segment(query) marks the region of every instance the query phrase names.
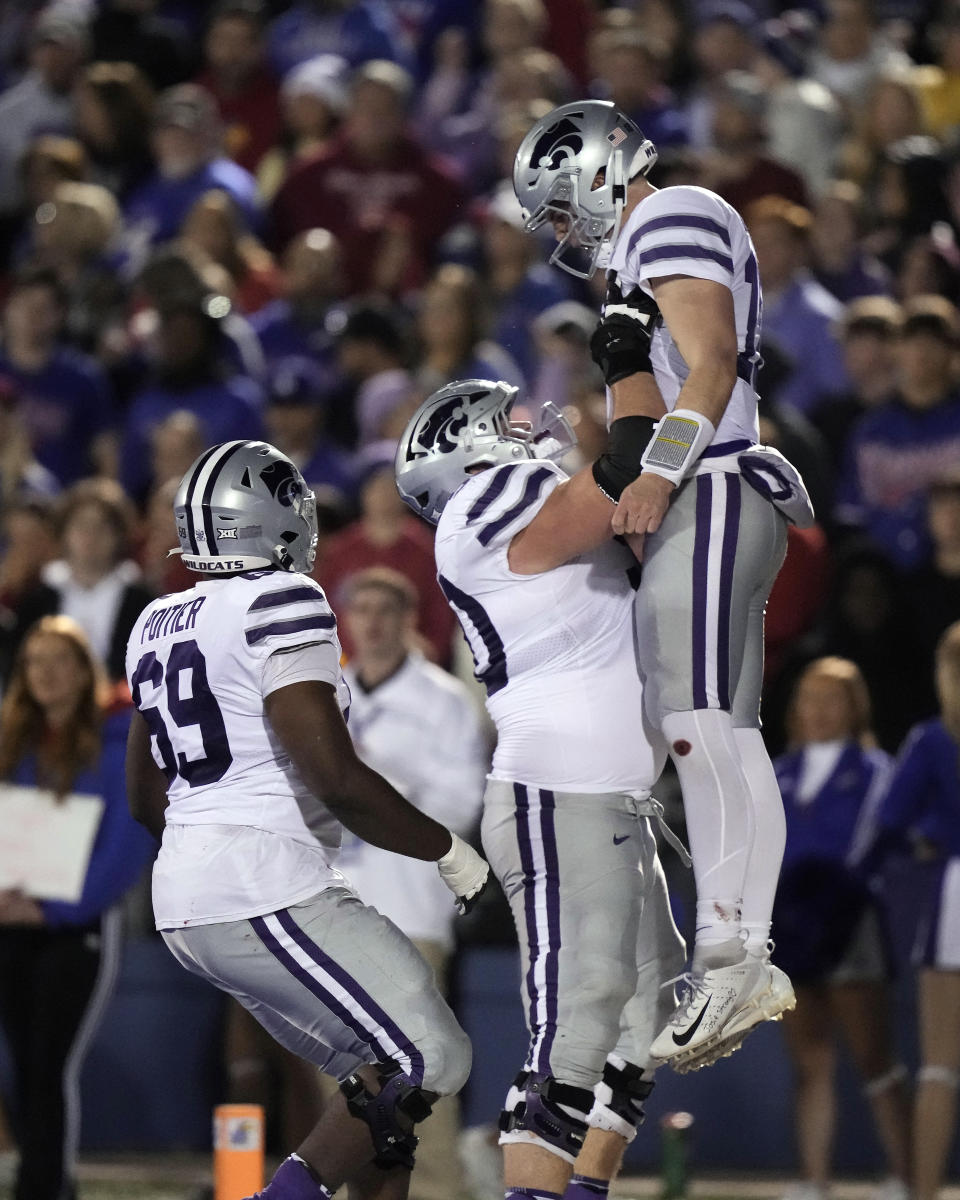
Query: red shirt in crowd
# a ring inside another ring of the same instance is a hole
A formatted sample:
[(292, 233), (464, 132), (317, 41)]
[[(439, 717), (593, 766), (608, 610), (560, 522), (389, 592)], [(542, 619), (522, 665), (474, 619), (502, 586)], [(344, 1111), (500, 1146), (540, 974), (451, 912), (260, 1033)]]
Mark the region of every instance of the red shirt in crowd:
[(216, 100), (224, 126), (224, 140), (226, 155), (250, 172), (255, 173), (261, 158), (279, 142), (282, 132), (282, 123), (278, 85), (272, 73), (265, 67), (261, 67), (239, 94), (228, 94), (220, 90), (214, 73), (206, 72), (197, 77), (196, 82), (210, 92)]

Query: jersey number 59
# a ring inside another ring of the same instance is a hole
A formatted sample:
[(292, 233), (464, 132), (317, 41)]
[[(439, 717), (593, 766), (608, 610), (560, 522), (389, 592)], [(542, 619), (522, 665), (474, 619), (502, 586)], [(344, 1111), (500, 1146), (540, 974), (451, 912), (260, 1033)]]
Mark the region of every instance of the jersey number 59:
[[(205, 659), (196, 642), (190, 640), (172, 644), (165, 670), (154, 651), (143, 654), (131, 679), (133, 700), (156, 740), (168, 784), (178, 775), (191, 787), (211, 784), (221, 779), (232, 763), (223, 716), (208, 683)], [(197, 726), (203, 749), (203, 757), (188, 758), (182, 750), (175, 749), (175, 743), (182, 740), (177, 732)], [(145, 684), (160, 698), (164, 688), (166, 719), (159, 704), (144, 707), (140, 701)], [(185, 696), (181, 691), (184, 673), (190, 675)]]

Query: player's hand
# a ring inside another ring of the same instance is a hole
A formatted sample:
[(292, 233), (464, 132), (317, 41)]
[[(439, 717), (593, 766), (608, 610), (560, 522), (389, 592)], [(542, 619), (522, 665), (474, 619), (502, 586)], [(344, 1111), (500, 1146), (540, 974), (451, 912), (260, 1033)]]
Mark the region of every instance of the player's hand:
[(438, 860), (438, 870), (443, 881), (454, 895), (457, 909), (461, 915), (468, 913), (473, 908), (486, 886), (489, 876), (489, 864), (470, 846), (455, 834), (451, 834), (452, 842), (450, 850)]
[(44, 924), (44, 917), (42, 908), (36, 901), (18, 889), (0, 890), (0, 925), (19, 926), (35, 926)]
[[(665, 515), (675, 488), (673, 483), (654, 473), (644, 472), (624, 489), (611, 521), (614, 533), (624, 535), (645, 535), (658, 529)], [(640, 560), (640, 554), (635, 540), (631, 540), (631, 548)]]

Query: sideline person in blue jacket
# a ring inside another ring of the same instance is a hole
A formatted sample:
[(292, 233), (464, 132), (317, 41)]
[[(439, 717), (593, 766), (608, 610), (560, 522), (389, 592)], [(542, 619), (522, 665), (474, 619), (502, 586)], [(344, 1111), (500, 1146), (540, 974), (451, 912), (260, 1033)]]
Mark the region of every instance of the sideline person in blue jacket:
[(789, 1200), (826, 1200), (836, 1111), (835, 1072), (837, 1044), (841, 1035), (861, 1076), (890, 1174), (870, 1194), (871, 1200), (907, 1200), (909, 1171), (909, 1107), (905, 1087), (905, 1068), (896, 1060), (889, 1024), (889, 981), (892, 971), (883, 921), (862, 874), (853, 865), (862, 838), (869, 838), (870, 822), (890, 770), (890, 757), (875, 748), (868, 691), (859, 668), (850, 660), (827, 656), (810, 663), (797, 682), (788, 717), (791, 750), (774, 763), (784, 803), (787, 827), (786, 848), (773, 919), (778, 964), (791, 975), (797, 994), (797, 1011), (785, 1017), (784, 1032), (796, 1079), (795, 1111), (796, 1135), (804, 1181), (788, 1191)]
[[(75, 903), (35, 898), (18, 889), (0, 890), (0, 1022), (9, 1042), (15, 1071), (12, 1120), (20, 1149), (20, 1164), (13, 1200), (73, 1200), (72, 1171), (79, 1131), (79, 1076), (82, 1060), (113, 991), (119, 959), (121, 929), (118, 902), (156, 850), (153, 840), (129, 815), (125, 796), (124, 755), (130, 708), (128, 697), (111, 699), (81, 628), (67, 616), (42, 618), (24, 638), (0, 712), (0, 781), (35, 788), (62, 798), (72, 793), (102, 797), (103, 808), (81, 894)], [(4, 802), (0, 789), (0, 822)]]

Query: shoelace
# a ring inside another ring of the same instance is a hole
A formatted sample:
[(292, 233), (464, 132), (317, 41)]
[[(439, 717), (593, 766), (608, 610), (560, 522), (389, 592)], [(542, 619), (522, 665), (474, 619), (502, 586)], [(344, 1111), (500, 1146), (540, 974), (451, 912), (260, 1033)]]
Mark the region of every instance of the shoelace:
[(669, 1023), (674, 1024), (680, 1023), (698, 998), (710, 996), (710, 991), (704, 984), (703, 979), (689, 971), (662, 982), (661, 989), (678, 983), (677, 1008)]

